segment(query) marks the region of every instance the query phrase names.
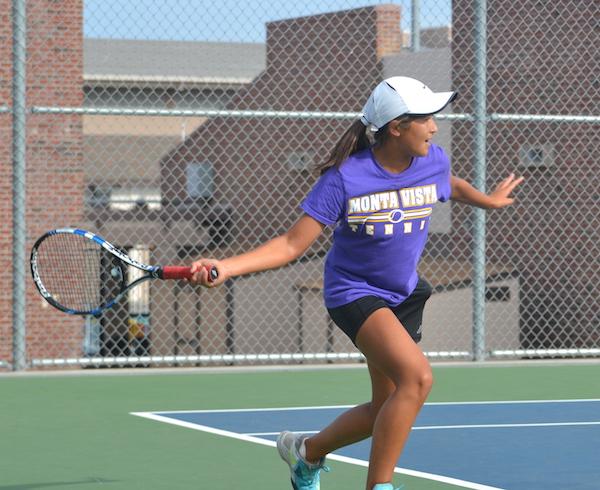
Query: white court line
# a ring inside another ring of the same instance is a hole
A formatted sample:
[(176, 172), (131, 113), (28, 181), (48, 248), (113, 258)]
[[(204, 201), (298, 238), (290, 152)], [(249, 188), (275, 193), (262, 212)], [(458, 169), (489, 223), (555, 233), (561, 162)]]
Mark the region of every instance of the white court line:
[[(261, 408), (194, 410), (149, 412), (136, 412), (131, 414), (141, 417), (222, 436), (268, 446), (275, 447), (275, 442), (259, 438), (260, 435), (275, 435), (279, 433), (263, 433), (241, 434), (192, 423), (176, 420), (159, 414), (174, 414), (197, 413), (201, 414), (220, 413), (267, 412), (312, 410), (325, 409), (347, 409), (356, 405), (331, 405), (329, 406), (312, 406)], [(600, 402), (600, 399), (557, 399), (553, 400), (511, 400), (489, 401), (451, 402), (437, 402), (425, 403), (429, 406), (451, 406), (486, 405), (572, 403)], [(498, 488), (438, 475), (401, 468), (395, 468), (396, 473), (447, 483), (475, 490), (503, 490)], [(599, 425), (600, 422), (577, 422), (575, 423), (528, 424), (494, 424), (475, 426), (428, 426), (414, 427), (413, 430), (425, 430), (463, 428), (512, 427), (563, 425)], [(333, 454), (327, 457), (333, 460), (368, 467), (368, 462), (353, 458)], [(302, 431), (306, 433), (314, 433), (317, 431)]]
[[(357, 405), (332, 405), (328, 406), (308, 406), (286, 407), (264, 408), (225, 409), (195, 410), (167, 411), (159, 411), (151, 413), (161, 414), (168, 413), (172, 414), (193, 413), (198, 413), (202, 414), (211, 413), (263, 412), (314, 410), (325, 409), (342, 409), (351, 408)], [(486, 405), (523, 404), (571, 403), (600, 402), (600, 399), (557, 399), (553, 400), (519, 400), (497, 401), (478, 401), (456, 402), (433, 402), (425, 403), (425, 406), (439, 406)]]
[(505, 404), (537, 404), (554, 403), (552, 404), (561, 403), (573, 403), (600, 402), (600, 399), (553, 399), (551, 400), (522, 400), (488, 401), (479, 401), (457, 402), (436, 402), (426, 403), (425, 405), (439, 406), (454, 405), (491, 405), (496, 404), (500, 405)]
[(449, 429), (459, 429), (482, 428), (512, 428), (535, 427), (549, 427), (572, 426), (577, 426), (600, 425), (600, 421), (592, 421), (588, 422), (567, 422), (545, 423), (534, 423), (512, 424), (485, 424), (463, 425), (432, 426), (421, 426), (413, 427), (413, 430), (426, 430)]
[[(503, 424), (484, 424), (462, 425), (418, 426), (412, 427), (412, 430), (437, 430), (460, 429), (512, 428), (535, 427), (549, 427), (572, 426), (589, 426), (600, 425), (600, 421), (592, 421), (588, 422), (568, 422), (546, 423)], [(254, 436), (270, 436), (277, 435), (281, 432), (254, 432), (252, 433), (243, 433), (243, 435)], [(303, 431), (295, 430), (294, 432), (305, 434), (315, 434), (320, 431), (310, 430)]]
[[(240, 434), (233, 432), (192, 423), (177, 420), (150, 412), (131, 412), (130, 414), (136, 416), (204, 432), (271, 447), (276, 447), (275, 441), (271, 441), (248, 435)], [(396, 467), (393, 472), (400, 474), (436, 481), (474, 490), (504, 490), (504, 489), (439, 475), (402, 468)], [(326, 459), (367, 467), (369, 462), (362, 460), (333, 454), (329, 454)], [(189, 413), (190, 411), (184, 412), (161, 412), (164, 413)]]

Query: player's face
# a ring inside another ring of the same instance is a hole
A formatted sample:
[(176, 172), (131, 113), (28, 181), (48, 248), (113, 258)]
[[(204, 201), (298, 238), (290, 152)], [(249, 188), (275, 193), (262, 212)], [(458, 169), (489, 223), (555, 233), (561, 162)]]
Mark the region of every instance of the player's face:
[(431, 143), (431, 139), (438, 129), (433, 116), (429, 115), (414, 119), (410, 123), (407, 128), (403, 128), (400, 132), (399, 141), (406, 149), (409, 154), (413, 156), (427, 156)]

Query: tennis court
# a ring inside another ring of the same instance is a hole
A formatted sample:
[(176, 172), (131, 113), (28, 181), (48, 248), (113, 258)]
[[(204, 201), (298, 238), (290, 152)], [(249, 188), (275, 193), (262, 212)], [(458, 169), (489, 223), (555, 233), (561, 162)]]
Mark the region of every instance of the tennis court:
[[(200, 258), (227, 259), (284, 234), (304, 215), (299, 206), (321, 177), (316, 169), (360, 118), (373, 87), (392, 77), (414, 77), (437, 93), (458, 91), (459, 97), (437, 114), (434, 142), (450, 160), (452, 174), (488, 194), (506, 179), (525, 177), (512, 205), (484, 211), (453, 198), (438, 204), (433, 180), (384, 184), (348, 195), (348, 228), (366, 242), (395, 238), (408, 242), (428, 234), (417, 273), (434, 288), (424, 313), (421, 349), (434, 366), (435, 386), (399, 460), (394, 483), (408, 490), (479, 489), (600, 489), (600, 353), (598, 143), (596, 5), (588, 0), (333, 0), (216, 2), (0, 0), (3, 67), (0, 71), (0, 259), (4, 272), (0, 281), (0, 490), (64, 489), (69, 490), (289, 489), (289, 474), (273, 446), (278, 431), (316, 432), (349, 406), (367, 401), (372, 389), (363, 357), (326, 312), (323, 273), (334, 227), (330, 227), (296, 260), (271, 270), (228, 278), (221, 288), (199, 288), (183, 281), (140, 281), (140, 270), (156, 272), (154, 280), (187, 277), (157, 272), (187, 268)], [(93, 253), (86, 243), (78, 257), (70, 245), (49, 268), (67, 292), (88, 291), (97, 308), (54, 308), (67, 298), (62, 291), (50, 295), (38, 263), (36, 241), (56, 229), (91, 240), (107, 252)], [(332, 454), (322, 490), (364, 489), (370, 440)], [(385, 260), (377, 254), (371, 268), (393, 278), (392, 266), (407, 261), (400, 252)], [(372, 133), (362, 122), (361, 136)], [(350, 261), (364, 262), (358, 251)]]
[[(13, 375), (0, 377), (3, 443), (0, 452), (0, 489), (64, 488), (69, 489), (172, 489), (289, 488), (287, 470), (272, 447), (275, 432), (284, 429), (304, 431), (317, 430), (346, 406), (364, 402), (370, 387), (366, 368), (355, 366), (348, 368), (267, 368), (140, 372), (90, 371), (79, 373)], [(600, 363), (583, 361), (559, 364), (549, 361), (508, 365), (489, 364), (485, 366), (435, 365), (436, 386), (412, 433), (405, 454), (399, 463), (395, 482), (407, 484), (407, 490), (457, 488), (535, 489), (540, 488), (597, 489), (600, 476), (596, 449), (600, 443)], [(332, 471), (322, 477), (322, 489), (362, 488), (369, 440), (332, 455), (328, 463)], [(131, 413), (163, 417), (169, 424), (136, 416)]]

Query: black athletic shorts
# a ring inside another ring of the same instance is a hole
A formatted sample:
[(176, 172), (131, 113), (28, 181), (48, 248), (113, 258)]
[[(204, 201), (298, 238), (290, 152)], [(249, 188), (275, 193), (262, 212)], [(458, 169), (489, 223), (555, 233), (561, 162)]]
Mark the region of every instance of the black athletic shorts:
[(391, 307), (383, 300), (375, 296), (365, 296), (345, 305), (339, 307), (328, 309), (329, 315), (339, 328), (356, 344), (356, 336), (364, 321), (375, 311), (380, 308), (389, 308), (396, 316), (414, 341), (418, 343), (421, 339), (421, 327), (424, 307), (432, 292), (432, 287), (425, 281), (420, 278), (414, 291), (406, 300), (397, 306)]

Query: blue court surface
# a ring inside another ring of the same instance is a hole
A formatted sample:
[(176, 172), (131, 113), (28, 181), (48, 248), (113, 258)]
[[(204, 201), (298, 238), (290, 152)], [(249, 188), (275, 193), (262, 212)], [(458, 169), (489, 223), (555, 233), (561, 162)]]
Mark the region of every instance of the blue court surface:
[[(426, 404), (416, 422), (396, 472), (473, 489), (539, 490), (560, 489), (600, 489), (600, 400), (573, 400), (435, 403)], [(274, 446), (277, 434), (282, 430), (311, 433), (325, 426), (348, 407), (342, 406), (325, 407), (304, 407), (203, 411), (138, 412), (133, 415), (259, 444)], [(370, 439), (335, 452), (330, 459), (366, 466), (370, 447)]]

